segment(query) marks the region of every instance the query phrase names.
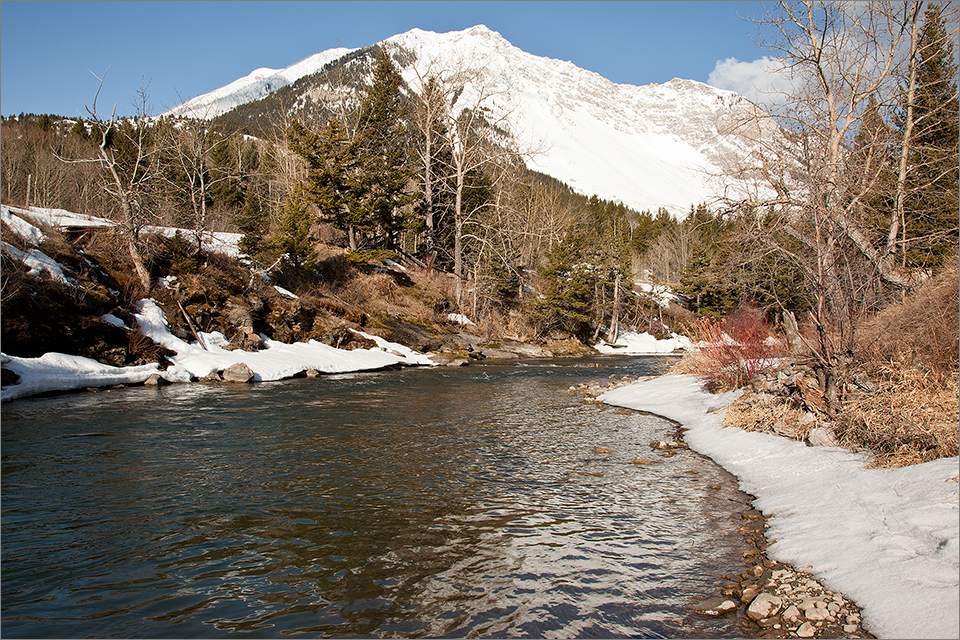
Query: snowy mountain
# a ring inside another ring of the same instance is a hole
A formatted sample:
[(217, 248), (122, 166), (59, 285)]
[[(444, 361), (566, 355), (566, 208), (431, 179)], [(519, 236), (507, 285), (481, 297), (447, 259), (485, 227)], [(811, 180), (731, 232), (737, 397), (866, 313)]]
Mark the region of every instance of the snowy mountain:
[(221, 88), (186, 101), (182, 104), (167, 111), (164, 115), (210, 119), (220, 115), (236, 107), (259, 99), (282, 87), (288, 86), (301, 78), (319, 71), (327, 64), (355, 50), (343, 48), (336, 48), (318, 53), (284, 69), (278, 70), (266, 68), (259, 69)]
[[(581, 193), (621, 202), (639, 211), (664, 207), (676, 215), (685, 215), (693, 205), (714, 200), (723, 189), (739, 191), (743, 186), (722, 177), (723, 166), (746, 156), (755, 143), (751, 139), (728, 133), (733, 124), (753, 112), (753, 104), (736, 94), (690, 80), (674, 79), (667, 83), (642, 86), (617, 84), (568, 62), (528, 54), (510, 44), (499, 34), (481, 25), (462, 31), (441, 34), (415, 29), (379, 43), (392, 53), (410, 90), (420, 91), (420, 79), (432, 75), (447, 76), (455, 70), (474, 78), (458, 101), (468, 106), (481, 102), (495, 120), (502, 118), (518, 150), (528, 152), (527, 167), (557, 178)], [(317, 54), (283, 70), (261, 69), (222, 88), (189, 101), (168, 113), (211, 118), (319, 72), (326, 65), (357, 50), (335, 49)], [(304, 88), (297, 99), (301, 104), (324, 94)]]

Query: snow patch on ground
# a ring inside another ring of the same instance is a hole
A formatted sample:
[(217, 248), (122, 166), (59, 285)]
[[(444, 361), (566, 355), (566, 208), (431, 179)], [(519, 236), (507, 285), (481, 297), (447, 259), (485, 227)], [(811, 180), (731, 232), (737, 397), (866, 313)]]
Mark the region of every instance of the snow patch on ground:
[(604, 342), (594, 345), (594, 349), (603, 354), (624, 355), (647, 355), (671, 353), (678, 350), (691, 350), (693, 345), (689, 338), (675, 333), (670, 339), (658, 339), (648, 333), (625, 332), (620, 334), (616, 342), (612, 344)]

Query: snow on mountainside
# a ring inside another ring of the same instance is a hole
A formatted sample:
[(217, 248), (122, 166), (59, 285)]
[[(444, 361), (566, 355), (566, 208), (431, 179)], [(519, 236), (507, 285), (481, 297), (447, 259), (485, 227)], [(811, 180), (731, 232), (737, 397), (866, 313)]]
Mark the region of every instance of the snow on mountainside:
[(257, 100), (282, 87), (292, 84), (302, 77), (319, 71), (327, 64), (355, 50), (352, 49), (336, 48), (318, 53), (284, 69), (280, 70), (261, 68), (221, 88), (191, 99), (167, 111), (164, 115), (210, 119), (220, 115), (240, 105)]
[[(617, 84), (568, 62), (531, 55), (513, 46), (497, 33), (481, 25), (462, 31), (441, 34), (415, 29), (380, 42), (389, 50), (404, 52), (398, 59), (411, 61), (399, 70), (412, 91), (420, 91), (420, 78), (460, 70), (478, 74), (486, 96), (482, 102), (496, 118), (503, 115), (518, 150), (532, 152), (527, 161), (528, 167), (562, 180), (578, 192), (620, 202), (640, 211), (664, 208), (681, 217), (694, 205), (714, 200), (723, 190), (739, 190), (739, 185), (721, 179), (723, 166), (747, 155), (753, 143), (749, 139), (724, 133), (739, 119), (751, 113), (753, 105), (736, 94), (690, 80), (675, 79), (667, 83), (642, 86)], [(212, 117), (306, 76), (351, 50), (339, 49), (323, 52), (281, 71), (261, 70), (216, 91), (194, 99), (171, 113)], [(467, 88), (457, 103), (472, 106), (479, 94)]]

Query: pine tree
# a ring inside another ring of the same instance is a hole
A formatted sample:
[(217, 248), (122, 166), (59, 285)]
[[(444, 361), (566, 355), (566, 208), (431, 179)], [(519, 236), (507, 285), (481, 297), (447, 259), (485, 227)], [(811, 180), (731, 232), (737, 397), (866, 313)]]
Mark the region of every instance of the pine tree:
[(895, 153), (892, 143), (892, 130), (883, 119), (876, 96), (872, 93), (860, 121), (860, 125), (852, 143), (846, 169), (849, 178), (846, 182), (849, 192), (846, 201), (858, 198), (862, 206), (861, 217), (866, 228), (871, 230), (877, 237), (876, 243), (882, 242), (883, 235), (887, 233), (891, 213), (895, 207), (894, 195), (896, 182)]
[(294, 269), (302, 272), (313, 268), (316, 263), (316, 253), (312, 242), (309, 237), (310, 229), (315, 219), (309, 208), (308, 200), (302, 186), (298, 183), (287, 197), (277, 223), (277, 229), (273, 239), (273, 244), (276, 252), (284, 257), (284, 262)]
[(414, 197), (406, 191), (413, 173), (407, 163), (406, 144), (407, 130), (403, 120), (406, 114), (400, 91), (402, 80), (389, 56), (383, 48), (378, 48), (372, 83), (362, 101), (360, 125), (357, 143), (361, 173), (358, 177), (356, 207), (358, 216), (369, 230), (382, 233), (384, 246), (389, 249), (394, 247), (396, 233), (409, 225), (411, 221), (400, 213), (402, 207), (413, 202)]
[(905, 203), (905, 235), (908, 246), (906, 257), (909, 262), (927, 267), (940, 265), (948, 254), (956, 250), (958, 242), (958, 172), (960, 168), (957, 145), (960, 141), (957, 85), (955, 81), (957, 70), (953, 55), (953, 43), (944, 24), (943, 8), (932, 4), (926, 11), (919, 39), (916, 93), (913, 105), (915, 127), (913, 131), (913, 148), (909, 161), (909, 193)]
[(356, 233), (368, 231), (371, 227), (362, 214), (361, 207), (356, 204), (364, 195), (364, 187), (355, 143), (348, 141), (346, 132), (338, 119), (332, 117), (319, 133), (292, 119), (287, 131), (287, 141), (291, 149), (305, 161), (307, 174), (305, 182), (299, 183), (305, 198), (318, 207), (320, 219), (348, 233), (351, 249), (357, 249)]

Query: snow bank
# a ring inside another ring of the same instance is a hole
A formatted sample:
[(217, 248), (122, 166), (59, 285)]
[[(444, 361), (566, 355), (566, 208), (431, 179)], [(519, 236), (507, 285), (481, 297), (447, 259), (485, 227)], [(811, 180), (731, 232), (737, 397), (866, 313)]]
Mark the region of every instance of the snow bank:
[(620, 335), (614, 344), (602, 342), (593, 346), (599, 352), (605, 354), (632, 355), (645, 355), (671, 353), (677, 350), (688, 350), (692, 349), (692, 343), (687, 337), (676, 334), (671, 338), (659, 340), (649, 333), (641, 333), (625, 332)]
[(737, 396), (736, 392), (716, 396), (706, 393), (694, 377), (668, 376), (607, 392), (598, 399), (609, 404), (655, 413), (679, 422), (689, 429), (684, 437), (691, 448), (709, 457), (738, 477), (741, 489), (757, 497), (754, 505), (769, 517), (768, 539), (774, 541), (766, 551), (771, 558), (798, 566), (810, 565), (816, 578), (829, 588), (843, 593), (863, 608), (865, 628), (880, 638), (957, 638), (960, 634), (960, 522), (958, 518), (958, 475), (960, 460), (956, 457), (898, 469), (866, 469), (867, 456), (834, 447), (812, 447), (777, 436), (722, 427), (722, 410)]
[(42, 231), (25, 220), (21, 217), (12, 214), (9, 207), (3, 205), (0, 209), (0, 220), (7, 225), (18, 236), (22, 238), (34, 246), (38, 246), (46, 237)]
[[(117, 223), (105, 218), (70, 212), (65, 210), (33, 207), (27, 209), (3, 205), (2, 220), (11, 226), (12, 230), (23, 237), (24, 232), (33, 236), (39, 233), (42, 237), (42, 232), (31, 225), (26, 219), (32, 219), (35, 223), (59, 228), (66, 227), (114, 227)], [(234, 257), (240, 256), (239, 244), (242, 234), (223, 232), (205, 232), (202, 236), (202, 244), (206, 250)], [(156, 226), (146, 226), (143, 231), (166, 237), (172, 237), (178, 233), (187, 238), (195, 237), (193, 231), (181, 228)], [(26, 228), (31, 227), (36, 231), (31, 231)]]
[(55, 227), (76, 226), (92, 227), (94, 226), (109, 227), (116, 226), (113, 221), (99, 217), (76, 213), (61, 209), (31, 207), (26, 209), (12, 206), (5, 206), (5, 208), (21, 217), (28, 217), (38, 224)]
[(208, 349), (205, 349), (196, 342), (187, 342), (171, 334), (162, 309), (152, 300), (145, 299), (138, 302), (138, 312), (135, 317), (142, 333), (154, 341), (176, 352), (176, 356), (170, 358), (172, 365), (160, 375), (172, 382), (188, 382), (192, 377), (200, 378), (214, 371), (222, 370), (235, 363), (243, 362), (254, 372), (256, 381), (272, 381), (290, 377), (308, 368), (327, 373), (337, 373), (377, 369), (393, 365), (435, 365), (429, 358), (406, 347), (360, 332), (364, 337), (374, 340), (378, 346), (372, 349), (341, 350), (313, 340), (287, 344), (264, 338), (265, 349), (254, 352), (224, 349), (227, 339), (219, 332), (199, 334)]
[(115, 367), (103, 364), (88, 358), (52, 352), (37, 358), (23, 358), (1, 355), (3, 367), (16, 373), (20, 378), (18, 384), (5, 387), (0, 392), (0, 399), (6, 401), (46, 392), (108, 386), (118, 384), (132, 384), (141, 383), (158, 370), (158, 363), (129, 367)]
[(28, 275), (35, 277), (40, 277), (43, 272), (47, 272), (53, 280), (66, 284), (74, 284), (64, 274), (61, 265), (38, 249), (32, 249), (28, 252), (22, 251), (5, 242), (0, 241), (0, 251), (29, 267)]

